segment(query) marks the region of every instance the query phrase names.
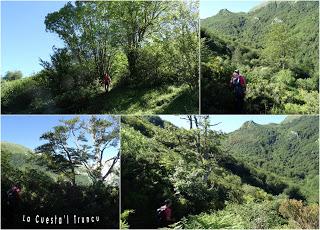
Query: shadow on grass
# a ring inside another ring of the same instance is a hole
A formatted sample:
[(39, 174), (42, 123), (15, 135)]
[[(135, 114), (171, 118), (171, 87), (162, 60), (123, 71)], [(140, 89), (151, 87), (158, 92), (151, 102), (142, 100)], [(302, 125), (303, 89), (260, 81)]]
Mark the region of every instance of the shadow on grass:
[(146, 89), (140, 90), (138, 91), (130, 89), (122, 88), (114, 88), (106, 94), (106, 92), (102, 92), (93, 97), (88, 107), (84, 112), (91, 113), (126, 113), (135, 112), (133, 107), (137, 107), (142, 109), (146, 107), (146, 103), (143, 99), (143, 96), (149, 91)]
[(92, 98), (89, 106), (82, 111), (88, 113), (101, 113), (124, 114), (165, 114), (188, 113), (198, 113), (198, 97), (197, 90), (191, 90), (185, 86), (178, 87), (170, 86), (164, 86), (166, 87), (154, 88), (131, 89), (116, 87), (112, 89), (107, 93), (103, 92), (98, 94)]
[(198, 89), (196, 88), (192, 89), (188, 88), (186, 88), (172, 100), (170, 102), (164, 106), (162, 113), (167, 114), (198, 114), (199, 112)]
[(149, 88), (142, 88), (114, 87), (107, 93), (101, 88), (98, 89), (94, 88), (90, 89), (83, 88), (65, 93), (54, 98), (48, 90), (37, 87), (33, 87), (32, 81), (27, 81), (23, 91), (15, 85), (20, 86), (18, 82), (11, 87), (4, 88), (6, 93), (1, 97), (2, 101), (1, 108), (4, 113), (35, 113), (40, 114), (44, 113), (49, 114), (131, 114), (141, 115), (144, 114), (148, 115), (155, 114), (185, 114), (198, 113), (198, 93), (197, 89), (190, 89), (187, 85), (177, 86), (167, 85), (159, 87)]

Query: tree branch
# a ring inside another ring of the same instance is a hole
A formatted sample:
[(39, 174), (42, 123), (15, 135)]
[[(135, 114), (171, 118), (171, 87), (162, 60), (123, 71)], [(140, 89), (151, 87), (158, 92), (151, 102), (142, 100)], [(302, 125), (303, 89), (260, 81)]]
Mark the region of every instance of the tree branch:
[(102, 178), (102, 180), (105, 180), (110, 173), (111, 173), (113, 168), (120, 156), (120, 152), (119, 150), (117, 156), (114, 157), (112, 164), (107, 172)]

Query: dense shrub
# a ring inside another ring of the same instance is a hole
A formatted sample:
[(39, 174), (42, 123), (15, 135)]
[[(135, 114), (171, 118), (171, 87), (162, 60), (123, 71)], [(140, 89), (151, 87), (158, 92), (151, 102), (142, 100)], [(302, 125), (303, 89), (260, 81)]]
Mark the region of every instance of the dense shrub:
[(22, 111), (36, 111), (42, 106), (35, 103), (35, 98), (45, 96), (43, 87), (37, 83), (34, 78), (26, 78), (24, 79), (17, 80), (5, 82), (1, 83), (1, 107), (3, 112), (8, 113), (8, 112), (13, 113), (18, 113)]
[(290, 200), (286, 200), (282, 202), (279, 208), (279, 213), (280, 211), (281, 215), (293, 222), (293, 223), (297, 228), (306, 229), (319, 229), (319, 205), (316, 204), (308, 206), (303, 205), (302, 201), (299, 201), (291, 199)]

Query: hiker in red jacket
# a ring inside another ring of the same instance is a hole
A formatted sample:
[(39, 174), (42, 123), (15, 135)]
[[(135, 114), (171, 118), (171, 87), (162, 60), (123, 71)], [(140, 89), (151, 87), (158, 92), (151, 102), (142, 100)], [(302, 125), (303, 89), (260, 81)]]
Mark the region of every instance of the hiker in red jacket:
[(21, 192), (21, 186), (18, 184), (14, 184), (6, 193), (6, 202), (1, 203), (5, 208), (5, 212), (2, 220), (5, 225), (7, 225), (13, 228), (18, 228), (20, 215), (21, 211), (21, 200), (20, 196)]
[(159, 222), (160, 227), (165, 227), (174, 222), (174, 219), (172, 217), (172, 207), (171, 209), (172, 203), (170, 199), (166, 199), (168, 200), (165, 200), (164, 205), (157, 209), (157, 213), (158, 217), (160, 224)]
[(19, 185), (13, 185), (15, 186), (11, 186), (13, 187), (7, 191), (7, 199), (8, 205), (12, 207), (16, 207), (19, 203), (20, 202), (20, 198), (21, 186)]
[(239, 113), (243, 113), (244, 101), (246, 90), (246, 81), (244, 76), (240, 74), (239, 70), (235, 70), (231, 78), (230, 82), (230, 86), (233, 90), (235, 98), (235, 102), (236, 112)]
[(111, 79), (107, 72), (106, 72), (103, 77), (104, 84), (105, 90), (107, 93), (109, 91), (109, 87), (111, 84)]

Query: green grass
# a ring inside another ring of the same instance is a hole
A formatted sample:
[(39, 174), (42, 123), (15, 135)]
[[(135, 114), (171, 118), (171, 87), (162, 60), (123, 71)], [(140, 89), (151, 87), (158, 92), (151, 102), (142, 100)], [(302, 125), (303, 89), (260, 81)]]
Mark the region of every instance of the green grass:
[(197, 88), (191, 90), (186, 84), (179, 87), (175, 86), (166, 86), (155, 88), (139, 88), (117, 87), (112, 88), (108, 93), (105, 93), (103, 87), (96, 89), (80, 89), (71, 91), (59, 96), (59, 100), (54, 100), (49, 91), (38, 85), (34, 79), (30, 78), (7, 82), (3, 82), (1, 86), (2, 93), (1, 96), (1, 102), (2, 113), (7, 114), (15, 113), (22, 114), (36, 113), (37, 114), (68, 114), (72, 113), (79, 114), (83, 113), (88, 114), (133, 114), (137, 115), (164, 114), (185, 114), (198, 113), (198, 92)]
[(129, 114), (141, 115), (142, 114), (155, 114), (198, 113), (198, 96), (196, 90), (190, 90), (186, 85), (179, 87), (173, 86), (169, 86), (156, 89), (138, 89), (116, 88), (111, 89), (108, 93), (103, 92), (94, 97), (88, 108), (84, 108), (82, 112), (93, 113)]

